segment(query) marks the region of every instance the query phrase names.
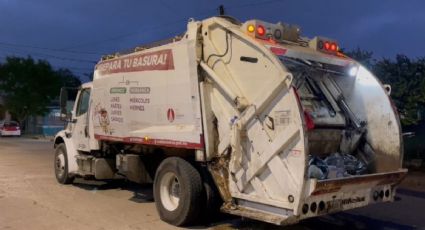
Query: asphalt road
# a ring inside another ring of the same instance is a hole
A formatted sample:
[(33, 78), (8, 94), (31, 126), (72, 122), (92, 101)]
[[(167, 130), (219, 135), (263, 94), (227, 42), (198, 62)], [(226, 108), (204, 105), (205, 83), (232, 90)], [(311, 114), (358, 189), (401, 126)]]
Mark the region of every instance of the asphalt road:
[[(53, 169), (53, 155), (52, 142), (45, 140), (38, 140), (23, 138), (0, 138), (0, 229), (94, 229), (98, 230), (107, 229), (174, 229), (176, 228), (161, 221), (158, 216), (153, 202), (151, 186), (142, 186), (120, 182), (108, 183), (78, 180), (72, 185), (59, 185), (54, 178)], [(306, 220), (296, 225), (285, 227), (281, 227), (228, 215), (224, 215), (207, 226), (196, 226), (191, 228), (198, 229), (210, 228), (215, 229), (337, 229), (425, 229), (425, 193), (401, 188), (398, 194), (398, 202), (375, 205), (347, 212)]]

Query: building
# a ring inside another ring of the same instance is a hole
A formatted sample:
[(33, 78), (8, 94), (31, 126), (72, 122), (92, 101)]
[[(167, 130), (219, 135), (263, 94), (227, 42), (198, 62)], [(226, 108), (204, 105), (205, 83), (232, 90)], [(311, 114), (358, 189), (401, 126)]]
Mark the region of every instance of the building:
[(53, 105), (47, 107), (48, 111), (45, 115), (41, 116), (31, 116), (26, 120), (25, 125), (25, 134), (36, 135), (49, 136), (53, 136), (59, 131), (64, 129), (66, 123), (60, 119), (60, 110), (59, 106), (53, 104)]

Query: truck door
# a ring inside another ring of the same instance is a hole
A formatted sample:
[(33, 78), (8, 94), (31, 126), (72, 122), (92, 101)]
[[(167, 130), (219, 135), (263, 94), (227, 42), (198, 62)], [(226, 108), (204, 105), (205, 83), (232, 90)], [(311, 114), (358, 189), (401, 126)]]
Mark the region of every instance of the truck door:
[(77, 150), (82, 151), (90, 151), (90, 147), (89, 142), (90, 138), (89, 133), (89, 116), (90, 98), (91, 88), (85, 88), (80, 91), (76, 107), (74, 123), (72, 133), (75, 145)]

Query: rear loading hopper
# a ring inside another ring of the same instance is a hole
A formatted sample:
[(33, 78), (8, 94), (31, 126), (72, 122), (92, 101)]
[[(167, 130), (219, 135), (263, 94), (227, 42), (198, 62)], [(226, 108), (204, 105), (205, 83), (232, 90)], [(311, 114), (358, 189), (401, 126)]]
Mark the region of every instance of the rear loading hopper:
[[(263, 30), (272, 31), (281, 27), (255, 20), (246, 22), (238, 27), (226, 20), (215, 18), (203, 22), (202, 31), (204, 47), (204, 58), (201, 64), (207, 80), (202, 83), (201, 90), (205, 104), (204, 114), (211, 120), (216, 120), (216, 137), (206, 140), (208, 156), (213, 155), (210, 168), (214, 178), (219, 186), (225, 202), (221, 210), (278, 224), (293, 223), (300, 219), (363, 206), (377, 202), (394, 201), (395, 186), (404, 178), (407, 171), (401, 168), (402, 154), (401, 130), (397, 113), (386, 90), (374, 76), (357, 62), (332, 49), (336, 42), (329, 39), (317, 37), (309, 42), (298, 36), (292, 41), (280, 42), (271, 35), (264, 38)], [(285, 25), (283, 29), (296, 34), (297, 28)], [(330, 44), (328, 50), (323, 51), (326, 44)]]

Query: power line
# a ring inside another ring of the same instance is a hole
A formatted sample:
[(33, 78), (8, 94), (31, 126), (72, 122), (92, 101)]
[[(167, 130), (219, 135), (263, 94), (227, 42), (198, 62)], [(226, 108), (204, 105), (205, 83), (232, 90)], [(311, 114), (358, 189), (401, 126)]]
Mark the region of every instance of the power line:
[[(80, 59), (68, 57), (62, 57), (54, 55), (43, 53), (27, 52), (19, 50), (9, 51), (11, 50), (7, 50), (5, 52), (13, 54), (11, 55), (16, 55), (16, 53), (20, 53), (25, 55), (42, 57), (49, 58), (50, 58), (67, 61), (78, 62), (93, 63), (97, 63), (97, 61), (90, 60), (84, 59)], [(4, 49), (4, 48), (0, 47), (0, 49), (6, 50)]]
[[(64, 48), (63, 50), (66, 50), (75, 48), (84, 47), (92, 45), (97, 45), (113, 41), (118, 40), (124, 38), (135, 36), (140, 34), (141, 33), (140, 31), (135, 33), (134, 32), (120, 35), (114, 37), (110, 37), (106, 39), (99, 40), (83, 43), (82, 43)], [(150, 26), (152, 27), (148, 27), (141, 29), (144, 31), (150, 30), (151, 31), (158, 29), (159, 26)], [(160, 25), (164, 26), (168, 26), (180, 23), (180, 21), (175, 21), (174, 23), (162, 24)]]
[[(71, 72), (77, 76), (83, 76), (85, 77), (93, 73), (94, 69), (94, 67), (92, 68), (87, 68), (72, 66), (54, 66), (53, 64), (52, 68), (57, 71), (57, 70), (64, 69), (71, 71)], [(1, 59), (5, 60), (8, 56), (9, 57), (11, 56), (1, 55), (0, 54), (0, 59)]]
[[(93, 73), (94, 69), (84, 68), (76, 67), (70, 66), (72, 67), (58, 66), (52, 66), (53, 69), (57, 70), (62, 69), (66, 69), (70, 71), (77, 76), (82, 76), (86, 77)], [(5, 59), (8, 57), (6, 56), (0, 55), (0, 59)]]
[[(116, 36), (101, 40), (94, 41), (78, 44), (61, 49), (62, 50), (67, 50), (75, 48), (88, 46), (90, 45), (106, 43), (112, 41), (128, 37), (139, 35), (142, 32), (131, 32), (133, 33), (129, 33)], [(150, 30), (154, 30), (157, 29), (161, 27), (172, 25), (186, 21), (187, 21), (187, 17), (183, 18), (182, 18), (175, 20), (166, 22), (159, 25), (151, 26), (143, 28), (140, 29), (144, 31)], [(282, 0), (264, 0), (266, 1), (248, 3), (246, 4), (232, 5), (225, 8), (228, 9), (242, 8), (244, 7), (262, 5), (267, 4), (273, 2), (280, 1)], [(207, 16), (212, 14), (209, 12), (213, 10), (208, 10), (208, 14), (206, 10), (200, 14), (196, 15), (196, 17), (202, 17)], [(223, 11), (224, 14), (224, 5), (222, 9)], [(162, 1), (159, 3), (164, 4)]]
[[(62, 50), (67, 50), (80, 47), (83, 47), (96, 44), (100, 44), (120, 39), (138, 35), (142, 32), (138, 31), (140, 32), (134, 32), (120, 35), (101, 40), (93, 41), (85, 43), (83, 43), (71, 46), (61, 49)], [(181, 18), (176, 20), (170, 21), (157, 25), (145, 27), (140, 29), (140, 30), (144, 31), (148, 31), (148, 30), (152, 31), (157, 29), (161, 29), (164, 27), (177, 24), (188, 20), (187, 16), (186, 18)], [(196, 16), (201, 17), (202, 17), (210, 15), (210, 13), (202, 13), (204, 14), (199, 14)]]
[[(49, 48), (22, 44), (9, 43), (5, 42), (0, 42), (0, 45), (16, 47), (21, 47), (52, 51), (57, 52), (71, 53), (78, 54), (103, 55), (100, 53), (84, 51), (74, 51), (69, 49), (80, 47), (84, 47), (89, 45), (106, 43), (112, 41), (127, 37), (135, 36), (140, 34), (142, 32), (135, 32), (129, 33), (112, 37), (106, 39), (88, 42), (75, 45), (60, 49)], [(81, 59), (66, 57), (61, 57), (49, 54), (41, 53), (27, 53), (26, 54), (56, 59), (68, 61), (78, 62), (82, 62), (97, 63), (96, 61)], [(150, 30), (151, 31), (180, 23), (183, 21), (187, 21), (187, 17), (163, 23), (159, 25), (151, 26), (140, 29), (146, 31)], [(225, 8), (227, 9), (233, 9), (267, 4), (282, 0), (264, 0), (266, 1), (248, 3), (246, 4), (240, 4), (232, 5)], [(210, 15), (209, 11), (204, 11), (204, 13), (196, 15), (198, 17), (202, 17)], [(220, 5), (223, 7), (221, 9), (224, 14), (224, 6)]]
[(255, 2), (243, 4), (236, 5), (238, 4), (232, 6), (232, 5), (225, 8), (229, 9), (242, 8), (250, 6), (255, 6), (268, 4), (274, 2), (278, 2), (278, 1), (282, 2), (282, 0), (267, 0), (259, 2)]
[[(79, 44), (59, 49), (44, 47), (30, 45), (24, 44), (20, 44), (5, 42), (0, 41), (0, 45), (15, 47), (30, 48), (50, 51), (68, 53), (78, 54), (95, 55), (103, 55), (103, 53), (94, 52), (86, 51), (81, 51), (69, 50), (78, 47), (84, 47), (95, 44), (100, 44), (109, 42), (128, 37), (139, 35), (142, 31), (137, 31), (139, 32), (134, 32), (120, 35), (101, 40), (93, 41)], [(176, 20), (166, 22), (159, 25), (150, 26), (140, 29), (143, 31), (150, 31), (163, 28), (164, 27), (174, 25), (188, 20), (187, 16), (185, 18), (181, 18)], [(264, 0), (266, 1), (248, 3), (246, 4), (239, 4), (227, 6), (226, 9), (232, 9), (268, 4), (274, 2), (281, 1), (283, 0)], [(210, 10), (206, 11), (203, 11), (203, 13), (197, 15), (197, 17), (202, 17), (210, 15)], [(220, 13), (225, 13), (223, 5), (220, 5)], [(53, 58), (57, 58), (49, 54), (45, 54), (50, 56)], [(163, 1), (160, 1), (161, 4), (165, 5)], [(64, 59), (70, 59), (69, 57)]]
[(82, 71), (80, 70), (68, 69), (73, 73), (85, 75), (87, 74), (91, 74), (94, 72), (86, 71)]
[(94, 64), (98, 62), (96, 61), (82, 59), (78, 59), (66, 57), (60, 57), (52, 55), (46, 54), (35, 54), (33, 55), (45, 56), (49, 58), (53, 58), (55, 59), (71, 61), (76, 62), (81, 62), (94, 63)]
[(51, 48), (35, 46), (23, 44), (19, 44), (4, 42), (0, 42), (0, 45), (7, 46), (15, 47), (28, 48), (44, 50), (52, 51), (57, 52), (61, 52), (79, 54), (98, 55), (102, 55), (101, 53), (89, 52), (84, 51), (80, 51), (64, 50)]
[(72, 70), (85, 71), (94, 71), (94, 67), (92, 68), (87, 68), (72, 66), (67, 66), (69, 67), (63, 66), (54, 66), (54, 68), (59, 69), (68, 69)]

